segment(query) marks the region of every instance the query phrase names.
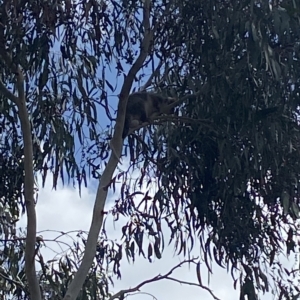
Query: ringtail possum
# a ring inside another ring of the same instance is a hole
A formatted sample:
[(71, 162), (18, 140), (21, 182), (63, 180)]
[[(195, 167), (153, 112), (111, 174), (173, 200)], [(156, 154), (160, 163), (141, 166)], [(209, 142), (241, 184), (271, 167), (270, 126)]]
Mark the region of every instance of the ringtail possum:
[(126, 111), (124, 127), (122, 136), (123, 140), (128, 134), (130, 128), (134, 128), (141, 124), (146, 122), (150, 122), (152, 117), (158, 116), (162, 114), (172, 114), (174, 111), (174, 107), (170, 108), (168, 107), (177, 100), (175, 98), (165, 97), (154, 93), (144, 92), (137, 92), (129, 95), (128, 100)]

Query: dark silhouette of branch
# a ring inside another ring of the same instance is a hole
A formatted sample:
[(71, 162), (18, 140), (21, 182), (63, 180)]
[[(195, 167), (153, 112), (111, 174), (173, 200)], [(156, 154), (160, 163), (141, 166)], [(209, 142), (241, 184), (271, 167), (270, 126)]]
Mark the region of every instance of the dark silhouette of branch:
[(220, 300), (219, 298), (215, 296), (211, 290), (207, 287), (199, 283), (199, 284), (194, 283), (190, 282), (184, 281), (170, 277), (170, 276), (175, 270), (179, 268), (183, 265), (188, 263), (189, 264), (197, 264), (196, 262), (197, 258), (193, 258), (195, 259), (185, 260), (181, 262), (172, 268), (170, 271), (163, 275), (158, 275), (150, 279), (146, 280), (142, 282), (136, 286), (135, 287), (123, 290), (120, 291), (111, 297), (110, 296), (109, 300), (113, 300), (118, 298), (123, 299), (124, 299), (125, 295), (131, 293), (139, 291), (141, 287), (145, 286), (147, 284), (166, 279), (171, 280), (177, 282), (181, 284), (194, 286), (202, 288), (208, 291), (215, 300)]
[(0, 81), (0, 93), (1, 93), (7, 98), (16, 104), (17, 102), (17, 98), (13, 93), (9, 91), (1, 80)]
[(153, 77), (158, 74), (163, 64), (163, 62), (161, 59), (159, 63), (157, 66), (154, 71), (149, 78), (145, 84), (141, 87), (140, 91), (145, 91), (152, 83)]
[(174, 281), (179, 283), (182, 284), (188, 285), (195, 286), (199, 287), (209, 292), (212, 297), (216, 300), (220, 300), (221, 299), (217, 297), (213, 294), (212, 290), (202, 284), (198, 283), (199, 284), (193, 283), (192, 283), (176, 279), (176, 278), (169, 277), (167, 278), (166, 279)]
[(14, 284), (18, 286), (22, 289), (25, 289), (25, 285), (20, 281), (17, 281), (10, 278), (6, 276), (0, 272), (0, 277), (4, 279), (6, 281), (11, 282), (9, 283)]

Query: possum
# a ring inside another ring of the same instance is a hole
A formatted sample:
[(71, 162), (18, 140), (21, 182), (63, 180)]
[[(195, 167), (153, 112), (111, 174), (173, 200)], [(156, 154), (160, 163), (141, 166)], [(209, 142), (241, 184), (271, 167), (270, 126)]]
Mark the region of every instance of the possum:
[[(128, 136), (130, 129), (137, 127), (141, 124), (146, 123), (150, 123), (154, 117), (164, 114), (170, 114), (174, 113), (174, 107), (173, 103), (177, 102), (177, 98), (165, 97), (154, 93), (144, 92), (136, 92), (128, 96), (128, 100), (127, 105), (125, 116), (124, 127), (122, 136), (123, 140)], [(110, 141), (110, 146), (119, 163), (121, 163), (120, 159), (116, 153), (114, 145)]]
[(124, 139), (128, 135), (130, 128), (134, 128), (141, 124), (147, 122), (151, 122), (151, 118), (158, 116), (162, 114), (172, 114), (174, 111), (174, 107), (170, 108), (170, 104), (174, 103), (177, 99), (169, 97), (164, 97), (160, 95), (154, 93), (142, 92), (137, 92), (129, 95), (128, 100), (126, 111), (124, 126), (122, 137)]

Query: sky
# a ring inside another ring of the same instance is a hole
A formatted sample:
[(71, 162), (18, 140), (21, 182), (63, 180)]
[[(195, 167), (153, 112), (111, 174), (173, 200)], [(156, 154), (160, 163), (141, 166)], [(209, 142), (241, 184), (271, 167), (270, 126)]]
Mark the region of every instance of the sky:
[[(37, 206), (36, 206), (38, 226), (38, 235), (42, 235), (45, 240), (54, 238), (60, 234), (56, 231), (68, 232), (66, 231), (88, 230), (89, 229), (96, 192), (95, 189), (82, 188), (82, 193), (80, 198), (78, 189), (68, 186), (59, 186), (56, 191), (51, 188), (51, 181), (49, 177), (44, 188), (40, 188)], [(183, 259), (174, 255), (173, 247), (172, 245), (164, 249), (162, 260), (154, 259), (151, 264), (147, 259), (137, 257), (135, 264), (129, 264), (125, 257), (122, 261), (121, 267), (122, 277), (120, 281), (115, 278), (115, 286), (109, 291), (115, 293), (122, 289), (127, 289), (135, 286), (143, 281), (167, 272)], [(191, 300), (201, 299), (202, 300), (209, 300), (214, 298), (207, 292), (199, 287), (179, 284), (171, 281), (164, 280), (145, 285), (138, 294), (132, 295), (129, 299), (137, 299), (141, 300), (154, 299), (172, 300), (187, 297)], [(203, 285), (208, 286), (219, 299), (226, 300), (238, 299), (238, 292), (233, 289), (231, 276), (223, 269), (215, 265), (209, 283), (205, 280), (207, 271), (205, 265), (201, 270), (201, 274), (203, 278)], [(187, 265), (182, 267), (174, 273), (174, 277), (181, 280), (192, 282), (197, 284), (197, 279), (194, 266), (190, 269)], [(56, 254), (60, 252), (60, 248), (56, 243), (47, 241), (47, 243), (51, 249), (41, 249), (45, 260), (53, 259)], [(115, 224), (111, 221), (106, 223), (107, 234), (110, 239), (119, 239), (120, 233), (119, 227), (123, 224)], [(111, 194), (107, 201), (107, 207), (111, 207), (115, 199), (113, 194)], [(21, 227), (26, 227), (26, 216), (24, 215), (17, 225)], [(67, 242), (71, 242), (66, 237), (65, 240)], [(195, 256), (199, 255), (195, 250)], [(93, 182), (90, 186), (95, 186)]]

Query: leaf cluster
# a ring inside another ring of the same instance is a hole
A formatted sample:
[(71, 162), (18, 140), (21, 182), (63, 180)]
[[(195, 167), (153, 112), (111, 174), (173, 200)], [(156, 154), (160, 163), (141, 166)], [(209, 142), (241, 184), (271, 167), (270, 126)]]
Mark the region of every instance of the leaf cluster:
[[(262, 268), (262, 264), (275, 267), (277, 274), (285, 273), (278, 259), (279, 254), (294, 252), (299, 253), (297, 243), (300, 200), (299, 195), (299, 113), (299, 24), (296, 10), (291, 14), (289, 10), (272, 4), (243, 1), (214, 1), (214, 5), (196, 0), (182, 3), (174, 2), (176, 9), (172, 19), (161, 25), (165, 35), (162, 41), (173, 46), (173, 55), (164, 57), (168, 62), (167, 75), (160, 81), (160, 86), (173, 86), (179, 96), (186, 99), (178, 109), (178, 116), (171, 119), (167, 125), (157, 130), (142, 142), (137, 138), (137, 151), (132, 155), (133, 165), (144, 160), (135, 188), (143, 183), (150, 187), (154, 174), (159, 187), (153, 198), (146, 192), (140, 201), (115, 212), (127, 215), (138, 215), (138, 221), (129, 222), (128, 228), (134, 225), (135, 229), (127, 232), (128, 237), (132, 236), (131, 232), (154, 232), (156, 237), (162, 235), (161, 222), (167, 224), (178, 253), (189, 254), (199, 242), (207, 268), (211, 271), (210, 262), (213, 258), (217, 264), (231, 270), (235, 283), (241, 283), (241, 297), (248, 295), (248, 299), (255, 299), (258, 290), (266, 292), (271, 289), (266, 273)], [(300, 292), (298, 287), (284, 285), (285, 280), (294, 280), (297, 275), (288, 272), (287, 277), (271, 276), (277, 283), (278, 299), (294, 299)], [(135, 193), (128, 192), (119, 203), (134, 199)], [(241, 266), (243, 270), (237, 278), (233, 272)]]

